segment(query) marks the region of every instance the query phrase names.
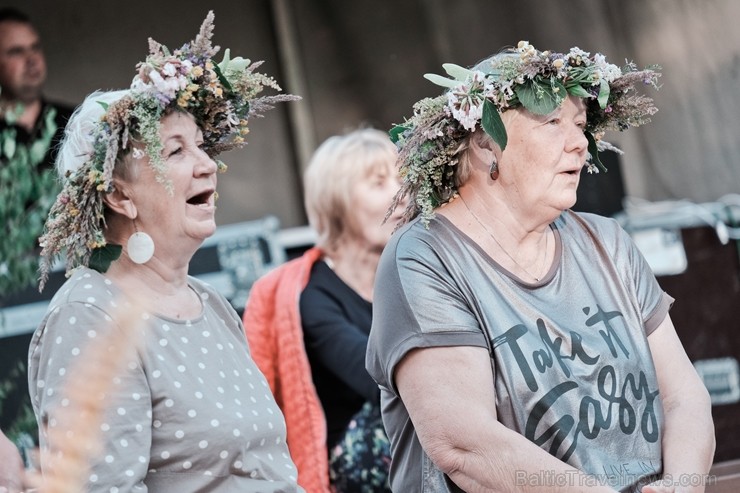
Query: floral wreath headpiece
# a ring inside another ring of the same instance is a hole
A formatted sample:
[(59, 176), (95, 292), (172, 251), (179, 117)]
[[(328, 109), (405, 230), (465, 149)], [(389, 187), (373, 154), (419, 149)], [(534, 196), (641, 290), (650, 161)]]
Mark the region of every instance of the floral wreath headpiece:
[(546, 115), (557, 109), (569, 94), (585, 99), (587, 111), (587, 124), (584, 132), (588, 142), (588, 172), (607, 171), (598, 158), (599, 150), (621, 151), (601, 139), (606, 130), (623, 130), (646, 123), (657, 110), (651, 98), (635, 93), (635, 85), (642, 83), (658, 88), (659, 67), (653, 66), (640, 70), (631, 62), (621, 68), (606, 62), (605, 57), (598, 53), (594, 55), (575, 47), (565, 54), (537, 50), (526, 41), (521, 41), (516, 48), (490, 58), (470, 70), (451, 63), (442, 65), (451, 79), (434, 74), (424, 75), (428, 80), (449, 90), (436, 98), (427, 98), (415, 103), (413, 117), (391, 129), (390, 136), (399, 149), (399, 167), (403, 183), (389, 211), (388, 217), (407, 194), (410, 199), (399, 225), (419, 215), (426, 226), (435, 208), (451, 199), (456, 192), (455, 173), (467, 137), (478, 128), (482, 128), (504, 151), (508, 137), (500, 113), (520, 106), (535, 114)]
[[(146, 154), (159, 182), (171, 193), (171, 185), (166, 175), (166, 167), (162, 157), (163, 146), (159, 136), (160, 120), (169, 111), (183, 111), (191, 114), (203, 132), (204, 149), (211, 157), (244, 145), (250, 117), (259, 116), (276, 103), (300, 99), (293, 95), (256, 96), (268, 87), (280, 92), (280, 86), (270, 77), (254, 70), (263, 63), (237, 57), (231, 58), (229, 49), (225, 50), (223, 60), (217, 64), (213, 59), (220, 48), (211, 44), (214, 16), (212, 10), (204, 20), (195, 39), (173, 51), (149, 38), (150, 55), (137, 65), (137, 73), (125, 95), (110, 105), (100, 102), (105, 112), (90, 136), (90, 151), (78, 168), (65, 170), (63, 188), (49, 214), (40, 241), (42, 252), (40, 289), (44, 286), (54, 259), (65, 249), (67, 273), (79, 265), (104, 265), (120, 254), (120, 246), (106, 245), (103, 195), (113, 191), (113, 171), (118, 159), (129, 152), (137, 159)], [(219, 171), (225, 171), (227, 165), (217, 160)], [(137, 141), (144, 151), (132, 144)]]

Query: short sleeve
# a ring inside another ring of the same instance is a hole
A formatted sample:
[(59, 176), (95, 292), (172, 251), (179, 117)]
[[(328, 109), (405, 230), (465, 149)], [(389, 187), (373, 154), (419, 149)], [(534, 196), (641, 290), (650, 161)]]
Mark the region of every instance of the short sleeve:
[(405, 229), (397, 233), (385, 248), (378, 267), (374, 292), (373, 319), (366, 358), (367, 370), (380, 386), (397, 395), (393, 377), (396, 366), (409, 351), (418, 348), (450, 346), (470, 346), (487, 347), (486, 340), (475, 315), (458, 284), (462, 280), (452, 274), (456, 269), (450, 263), (453, 259), (441, 256), (442, 250), (426, 240), (433, 240), (429, 234), (413, 234), (414, 230)]
[[(94, 454), (85, 491), (93, 492), (130, 491), (148, 491), (143, 481), (147, 473), (151, 443), (151, 397), (140, 359), (135, 353), (125, 364), (125, 369), (109, 383), (104, 394), (100, 395), (106, 410), (98, 429), (94, 430), (99, 438), (102, 449)], [(89, 354), (85, 351), (90, 342), (105, 336), (109, 331), (119, 329), (110, 323), (111, 317), (93, 304), (78, 302), (66, 302), (52, 309), (32, 341), (29, 354), (29, 387), (40, 430), (41, 446), (55, 450), (63, 445), (48, 441), (59, 433), (49, 435), (45, 429), (66, 426), (55, 419), (55, 408), (75, 405), (73, 396), (64, 395), (64, 387), (67, 379)]]
[(621, 226), (617, 225), (619, 229), (621, 242), (628, 253), (627, 258), (629, 263), (628, 267), (643, 322), (643, 328), (646, 335), (650, 335), (663, 321), (667, 315), (673, 303), (674, 299), (663, 290), (659, 284), (652, 269), (630, 236)]

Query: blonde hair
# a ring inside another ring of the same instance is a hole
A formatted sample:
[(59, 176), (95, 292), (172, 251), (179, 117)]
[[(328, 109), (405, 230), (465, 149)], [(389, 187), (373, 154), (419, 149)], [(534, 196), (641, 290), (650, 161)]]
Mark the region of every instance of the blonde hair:
[(397, 150), (387, 134), (376, 129), (362, 128), (343, 135), (330, 137), (320, 145), (313, 155), (304, 173), (304, 202), (310, 225), (316, 230), (318, 237), (316, 244), (325, 251), (332, 252), (342, 237), (352, 231), (353, 225), (349, 214), (352, 189), (354, 184), (377, 169), (391, 166), (395, 169)]

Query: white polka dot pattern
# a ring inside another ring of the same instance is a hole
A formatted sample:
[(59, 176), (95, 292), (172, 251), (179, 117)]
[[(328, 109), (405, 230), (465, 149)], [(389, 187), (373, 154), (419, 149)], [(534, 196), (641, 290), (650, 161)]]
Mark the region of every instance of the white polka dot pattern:
[[(146, 491), (161, 493), (188, 491), (300, 492), (295, 483), (296, 471), (287, 451), (283, 417), (269, 392), (265, 398), (266, 381), (250, 358), (239, 319), (222, 297), (193, 278), (191, 284), (204, 302), (204, 314), (198, 319), (179, 321), (152, 314), (145, 315), (145, 339), (137, 361), (128, 362), (126, 370), (103, 397), (112, 404), (100, 428), (105, 446), (89, 475), (89, 492)], [(73, 276), (51, 302), (53, 307), (32, 341), (30, 374), (35, 377), (33, 404), (37, 412), (46, 413), (62, 400), (53, 391), (62, 385), (68, 367), (85, 354), (84, 344), (111, 329), (103, 323), (107, 316), (105, 310), (114, 305), (118, 288), (100, 275), (87, 269), (81, 269), (85, 277)], [(51, 417), (49, 426), (56, 425)]]

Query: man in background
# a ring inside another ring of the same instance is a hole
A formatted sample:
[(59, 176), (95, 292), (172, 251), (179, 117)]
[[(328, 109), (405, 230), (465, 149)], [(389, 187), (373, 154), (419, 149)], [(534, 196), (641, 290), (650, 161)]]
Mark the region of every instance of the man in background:
[(6, 225), (6, 233), (0, 239), (0, 307), (9, 304), (5, 297), (31, 286), (36, 281), (37, 241), (50, 206), (58, 192), (53, 166), (56, 146), (73, 108), (46, 101), (41, 93), (48, 74), (40, 37), (27, 15), (13, 8), (1, 8), (0, 13), (0, 170), (0, 223)]
[[(37, 290), (38, 242), (48, 211), (58, 192), (56, 174), (53, 168), (56, 145), (63, 135), (64, 127), (72, 111), (71, 107), (50, 102), (43, 97), (42, 91), (47, 75), (46, 63), (39, 34), (26, 14), (12, 8), (0, 8), (0, 223), (4, 228), (0, 238), (0, 308), (27, 303)], [(5, 330), (0, 330), (0, 454), (0, 491), (20, 491), (20, 473), (24, 465), (16, 445), (36, 440), (36, 431), (27, 391), (26, 362), (30, 334), (9, 335)]]
[[(14, 127), (17, 131), (16, 138), (19, 144), (27, 144), (38, 140), (44, 132), (48, 119), (55, 123), (54, 140), (58, 140), (62, 133), (65, 124), (73, 109), (65, 105), (55, 104), (45, 100), (41, 94), (47, 75), (46, 63), (40, 37), (27, 15), (13, 8), (1, 8), (0, 13), (0, 90), (0, 115), (0, 129)], [(52, 165), (51, 145), (44, 156), (44, 166)]]

